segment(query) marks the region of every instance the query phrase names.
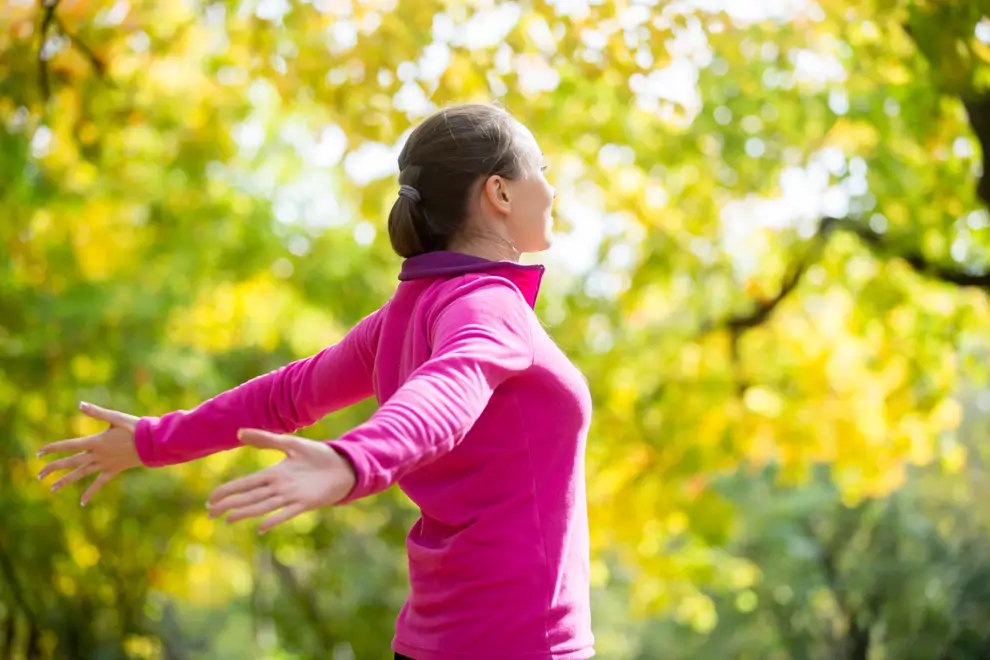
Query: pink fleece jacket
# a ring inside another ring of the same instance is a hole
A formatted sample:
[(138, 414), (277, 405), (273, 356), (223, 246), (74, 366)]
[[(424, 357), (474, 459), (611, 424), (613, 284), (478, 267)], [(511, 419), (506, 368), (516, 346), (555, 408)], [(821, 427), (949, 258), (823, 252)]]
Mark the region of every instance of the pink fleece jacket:
[(374, 395), (381, 406), (368, 421), (329, 443), (353, 463), (358, 481), (347, 501), (381, 492), (396, 482), (422, 512), (407, 538), (411, 590), (398, 619), (393, 649), (416, 660), (579, 660), (594, 656), (589, 603), (589, 549), (584, 457), (592, 403), (585, 379), (548, 336), (533, 311), (544, 267), (489, 261), (446, 251), (412, 258), (404, 262), (397, 291), (381, 309), (364, 319), (338, 344), (212, 398), (196, 408), (138, 421), (135, 436), (139, 456), (148, 467), (180, 463), (239, 446), (235, 431), (247, 427), (287, 433), (312, 424), (325, 415)]

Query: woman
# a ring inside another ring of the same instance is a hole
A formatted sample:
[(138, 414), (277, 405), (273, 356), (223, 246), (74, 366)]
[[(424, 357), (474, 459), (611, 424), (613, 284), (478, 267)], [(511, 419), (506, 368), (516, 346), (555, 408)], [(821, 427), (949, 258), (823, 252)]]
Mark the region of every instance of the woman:
[[(553, 190), (544, 177), (541, 153), (531, 133), (503, 110), (489, 105), (461, 105), (436, 112), (413, 131), (399, 157), (399, 193), (388, 218), (391, 245), (404, 260), (394, 296), (332, 347), (232, 389), (191, 410), (140, 418), (83, 404), (83, 411), (112, 425), (94, 436), (54, 443), (40, 453), (79, 452), (46, 465), (39, 478), (57, 470), (73, 470), (54, 485), (53, 490), (92, 474), (98, 475), (83, 496), (83, 504), (115, 474), (132, 467), (176, 464), (243, 445), (283, 450), (283, 462), (223, 485), (210, 495), (210, 516), (227, 515), (229, 522), (272, 514), (260, 524), (261, 531), (317, 507), (342, 504), (383, 491), (396, 482), (422, 512), (407, 538), (411, 590), (398, 619), (392, 647), (397, 657), (423, 660), (486, 659), (580, 660), (594, 656), (589, 603), (589, 551), (583, 456), (592, 405), (586, 381), (547, 335), (533, 311), (544, 268), (518, 264), (521, 253), (544, 251), (551, 243)], [(331, 442), (313, 442), (286, 435), (374, 394), (381, 406), (367, 422)]]

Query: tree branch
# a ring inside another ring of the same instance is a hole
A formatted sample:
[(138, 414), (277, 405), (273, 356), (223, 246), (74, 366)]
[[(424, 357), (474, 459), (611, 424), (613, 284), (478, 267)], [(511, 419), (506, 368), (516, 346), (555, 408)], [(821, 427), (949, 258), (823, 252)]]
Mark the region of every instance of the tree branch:
[(831, 236), (837, 231), (844, 231), (855, 235), (878, 257), (904, 260), (917, 274), (936, 280), (961, 287), (979, 288), (990, 293), (990, 272), (972, 273), (959, 268), (950, 267), (927, 258), (917, 249), (896, 249), (894, 240), (873, 230), (857, 219), (827, 217), (822, 220), (804, 255), (794, 263), (782, 282), (778, 293), (772, 298), (756, 302), (750, 312), (733, 316), (718, 322), (709, 322), (702, 325), (702, 334), (718, 330), (729, 330), (735, 343), (743, 333), (768, 321), (776, 309), (796, 288), (808, 268), (819, 259)]
[(55, 17), (55, 10), (58, 4), (59, 0), (38, 0), (42, 11), (41, 21), (39, 29), (38, 64), (39, 86), (42, 94), (42, 98), (47, 101), (50, 95), (50, 87), (48, 71), (48, 64), (45, 51), (49, 29)]
[(29, 626), (28, 637), (24, 657), (33, 660), (36, 658), (40, 658), (40, 653), (41, 631), (32, 620)]
[(59, 17), (55, 15), (54, 20), (59, 30), (69, 39), (72, 44), (82, 52), (90, 63), (97, 76), (106, 82), (110, 82), (106, 79), (106, 65), (85, 42), (75, 34), (66, 29), (65, 25)]
[(983, 172), (977, 187), (977, 194), (986, 204), (990, 205), (990, 95), (986, 95), (972, 99), (963, 98), (962, 102), (968, 116), (971, 127), (981, 146), (983, 167)]
[(826, 218), (822, 224), (830, 223), (837, 229), (855, 234), (878, 255), (903, 260), (919, 274), (947, 283), (963, 287), (973, 287), (983, 289), (990, 292), (990, 273), (970, 273), (958, 268), (953, 268), (931, 261), (915, 248), (902, 251), (895, 250), (893, 241), (858, 221), (847, 218)]
[[(973, 96), (965, 92), (960, 94), (957, 90), (947, 90), (942, 90), (950, 96), (958, 97), (962, 103), (967, 113), (970, 125), (981, 146), (982, 156), (982, 174), (977, 186), (977, 194), (983, 202), (990, 206), (990, 94), (985, 93)], [(926, 48), (924, 40), (919, 40), (916, 31), (909, 22), (904, 22), (901, 27), (907, 35), (915, 44), (920, 54), (933, 65), (937, 65), (934, 55), (930, 48)]]
[(13, 657), (14, 653), (13, 645), (15, 641), (16, 629), (16, 613), (8, 611), (3, 623), (4, 632), (0, 641), (0, 658), (5, 658)]
[(825, 219), (821, 223), (805, 253), (792, 266), (784, 278), (779, 291), (773, 298), (759, 301), (749, 313), (734, 316), (720, 322), (708, 323), (702, 326), (703, 334), (718, 329), (725, 329), (731, 332), (735, 341), (743, 333), (766, 322), (778, 306), (794, 291), (807, 270), (820, 256), (834, 227), (830, 219)]
[(38, 64), (39, 85), (43, 99), (47, 102), (51, 92), (49, 77), (48, 58), (46, 54), (46, 46), (51, 26), (55, 26), (59, 32), (69, 39), (70, 43), (82, 53), (91, 65), (98, 78), (107, 84), (111, 83), (106, 76), (106, 63), (76, 34), (68, 30), (56, 11), (60, 0), (39, 0), (41, 11), (41, 21), (39, 29)]

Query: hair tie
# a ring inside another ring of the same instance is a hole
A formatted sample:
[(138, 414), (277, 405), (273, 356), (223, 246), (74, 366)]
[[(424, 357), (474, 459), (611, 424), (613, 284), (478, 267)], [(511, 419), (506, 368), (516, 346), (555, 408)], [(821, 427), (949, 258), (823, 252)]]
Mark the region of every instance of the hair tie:
[(421, 200), (421, 195), (414, 187), (404, 184), (399, 186), (398, 195), (408, 198), (414, 203), (419, 203)]

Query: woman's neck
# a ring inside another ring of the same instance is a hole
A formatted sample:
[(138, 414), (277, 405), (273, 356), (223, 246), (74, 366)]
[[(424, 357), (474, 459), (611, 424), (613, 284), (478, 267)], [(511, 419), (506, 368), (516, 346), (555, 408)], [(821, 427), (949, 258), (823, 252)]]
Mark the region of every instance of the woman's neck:
[(463, 239), (452, 241), (447, 250), (481, 258), (491, 261), (507, 261), (518, 263), (521, 257), (521, 253), (514, 249), (507, 241), (500, 239), (493, 239), (464, 237)]

